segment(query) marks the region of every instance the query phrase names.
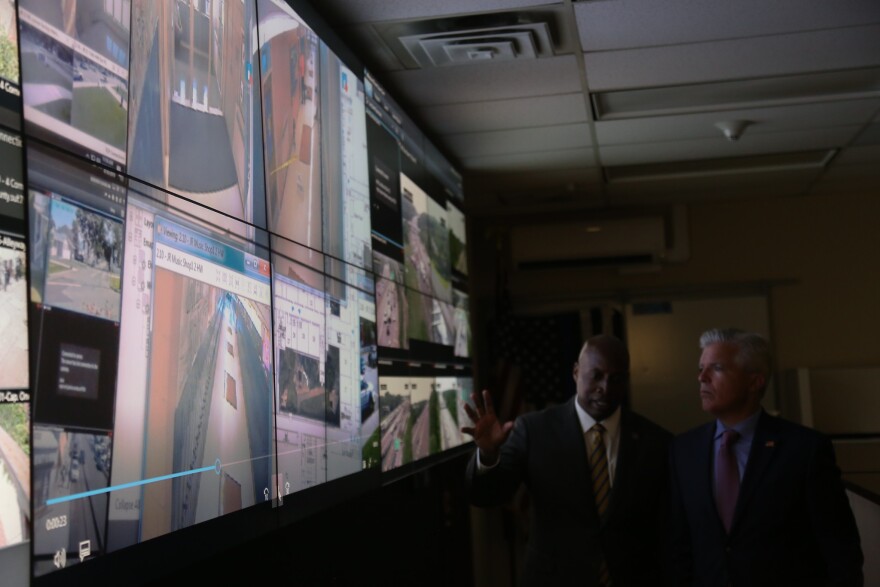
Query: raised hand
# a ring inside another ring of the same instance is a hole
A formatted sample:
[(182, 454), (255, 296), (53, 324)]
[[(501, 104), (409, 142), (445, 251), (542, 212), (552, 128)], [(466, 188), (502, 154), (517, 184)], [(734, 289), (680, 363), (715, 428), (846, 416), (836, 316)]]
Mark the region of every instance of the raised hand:
[(479, 450), (481, 464), (490, 466), (498, 462), (501, 447), (509, 435), (514, 425), (513, 421), (502, 423), (497, 418), (489, 391), (483, 389), (481, 397), (474, 393), (470, 394), (475, 408), (469, 404), (465, 404), (465, 410), (473, 425), (461, 427), (461, 431), (472, 436)]

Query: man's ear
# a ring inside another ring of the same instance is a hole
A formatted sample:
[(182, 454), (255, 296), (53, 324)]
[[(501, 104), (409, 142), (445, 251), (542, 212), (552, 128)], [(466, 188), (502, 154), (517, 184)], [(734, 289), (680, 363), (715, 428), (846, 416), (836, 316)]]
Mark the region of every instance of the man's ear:
[(576, 382), (577, 381), (579, 369), (579, 362), (576, 361), (574, 364), (572, 374), (573, 374), (573, 378)]
[(752, 373), (750, 380), (750, 387), (752, 391), (757, 391), (761, 397), (763, 394), (762, 390), (765, 388), (766, 382), (766, 378), (763, 374), (759, 373)]

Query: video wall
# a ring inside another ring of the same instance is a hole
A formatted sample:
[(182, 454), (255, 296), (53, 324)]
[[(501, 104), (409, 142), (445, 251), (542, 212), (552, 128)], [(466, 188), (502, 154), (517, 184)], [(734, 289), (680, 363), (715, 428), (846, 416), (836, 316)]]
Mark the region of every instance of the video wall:
[(297, 495), (332, 494), (335, 481), (364, 479), (363, 490), (414, 472), (468, 442), (460, 431), (473, 385), (468, 297), (466, 230), (461, 176), (382, 87), (331, 34), (317, 34), (324, 23), (281, 0), (0, 0), (0, 374), (0, 558), (6, 585), (41, 584), (106, 556), (236, 513), (297, 507)]

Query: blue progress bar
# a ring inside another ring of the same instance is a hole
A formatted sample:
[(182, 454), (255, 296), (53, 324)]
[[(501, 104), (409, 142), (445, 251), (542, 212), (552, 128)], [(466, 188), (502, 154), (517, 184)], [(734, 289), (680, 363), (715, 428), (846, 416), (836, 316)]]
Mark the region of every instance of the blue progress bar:
[(210, 466), (183, 472), (176, 473), (108, 487), (51, 499), (46, 500), (46, 505), (53, 505), (82, 498), (111, 492), (112, 491), (130, 488), (184, 476), (194, 474), (217, 470), (216, 465)]
[(377, 231), (373, 230), (372, 233), (376, 235), (382, 239), (402, 249), (405, 248), (403, 245), (392, 239)]

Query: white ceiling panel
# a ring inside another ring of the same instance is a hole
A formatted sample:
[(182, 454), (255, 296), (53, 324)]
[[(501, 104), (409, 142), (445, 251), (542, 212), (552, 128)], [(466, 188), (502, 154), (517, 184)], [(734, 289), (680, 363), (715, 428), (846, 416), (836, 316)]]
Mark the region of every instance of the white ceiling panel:
[(856, 26), (880, 22), (880, 2), (869, 0), (828, 1), (824, 0), (740, 0), (733, 2), (726, 0), (668, 0), (661, 2), (646, 2), (642, 0), (617, 0), (575, 3), (574, 8), (583, 51), (589, 52), (701, 42), (724, 39), (751, 38), (801, 31)]
[(748, 135), (763, 133), (865, 124), (880, 107), (880, 98), (815, 104), (807, 104), (785, 107), (740, 110), (610, 121), (600, 121), (595, 123), (598, 144), (607, 145), (704, 138), (719, 138), (722, 132), (715, 126), (716, 122), (730, 120), (746, 120), (751, 122), (744, 132)]
[(600, 157), (603, 165), (622, 165), (746, 156), (753, 154), (779, 153), (833, 148), (846, 145), (860, 128), (856, 126), (841, 127), (787, 132), (746, 134), (737, 142), (728, 141), (719, 134), (718, 138), (698, 139), (666, 142), (601, 146)]
[(586, 148), (577, 149), (519, 154), (484, 156), (478, 157), (462, 158), (462, 164), (465, 170), (475, 172), (506, 171), (551, 170), (571, 168), (590, 167), (595, 167), (594, 155), (592, 149)]
[(448, 135), (442, 139), (449, 149), (464, 158), (492, 155), (565, 150), (591, 146), (589, 126), (585, 123), (522, 129)]
[(587, 116), (585, 100), (582, 93), (567, 94), (480, 102), (426, 107), (420, 109), (421, 118), (441, 135), (458, 133), (533, 127), (586, 122)]
[(581, 91), (579, 68), (574, 55), (527, 61), (509, 61), (494, 63), (484, 62), (452, 67), (392, 72), (387, 76), (391, 87), (398, 88), (407, 102), (419, 106), (427, 106), (562, 94)]
[(873, 66), (880, 65), (880, 25), (867, 26), (766, 37), (585, 54), (586, 73), (590, 91), (600, 91), (741, 79)]
[(480, 13), (507, 10), (550, 4), (560, 4), (560, 0), (464, 0), (446, 0), (439, 2), (432, 0), (319, 0), (321, 9), (333, 15), (333, 20), (339, 24), (363, 23), (397, 20), (424, 19), (478, 12)]

